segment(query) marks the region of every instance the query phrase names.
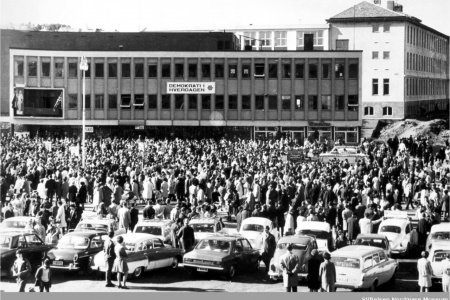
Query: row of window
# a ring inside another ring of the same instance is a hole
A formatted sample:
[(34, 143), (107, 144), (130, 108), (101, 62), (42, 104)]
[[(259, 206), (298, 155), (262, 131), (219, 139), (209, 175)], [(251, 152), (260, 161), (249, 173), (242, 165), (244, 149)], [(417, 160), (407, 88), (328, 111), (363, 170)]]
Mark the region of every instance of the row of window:
[[(256, 32), (243, 32), (244, 44), (246, 46), (251, 46), (255, 47), (259, 46), (263, 46), (265, 47), (274, 45), (276, 47), (283, 47), (287, 46), (287, 31), (262, 31)], [(304, 47), (304, 36), (309, 34), (313, 35), (313, 40), (314, 46), (324, 46), (324, 30), (316, 30), (314, 31), (297, 31), (296, 33), (297, 47)]]
[[(386, 106), (382, 108), (382, 115), (385, 116), (391, 116), (393, 115), (393, 111), (392, 107), (388, 106)], [(364, 116), (373, 116), (374, 114), (374, 107), (370, 106), (365, 106), (364, 109)]]
[(433, 58), (413, 53), (407, 52), (407, 70), (427, 72), (441, 74), (447, 74), (447, 61), (441, 60), (442, 59)]
[[(214, 72), (215, 78), (223, 78), (225, 73), (224, 64), (200, 64), (200, 71), (197, 64), (188, 64), (187, 71), (183, 63), (174, 63), (174, 78), (198, 78), (198, 72), (199, 70), (202, 78), (211, 78), (212, 72)], [(326, 62), (322, 63), (321, 78), (326, 79), (330, 79), (334, 70), (334, 78), (339, 79), (344, 79), (345, 75), (345, 66), (343, 61), (335, 64), (333, 70), (331, 63)], [(253, 77), (266, 77), (276, 79), (278, 78), (278, 64), (269, 62), (267, 70), (264, 63), (255, 63)], [(281, 65), (281, 78), (288, 79), (293, 77), (301, 79), (305, 78), (305, 64), (294, 64), (294, 75), (290, 64), (285, 63)], [(84, 76), (89, 77), (93, 74), (95, 78), (105, 78), (105, 68), (104, 63), (94, 63), (94, 70), (92, 73), (89, 67)], [(107, 78), (118, 78), (118, 63), (112, 62), (107, 64)], [(318, 78), (318, 63), (308, 63), (308, 77), (313, 80)], [(349, 79), (358, 79), (358, 63), (350, 63), (348, 66)], [(121, 78), (131, 78), (131, 63), (121, 63)], [(134, 63), (134, 78), (144, 78), (144, 63)], [(54, 64), (54, 77), (59, 78), (64, 77), (64, 63), (58, 62)], [(28, 76), (32, 77), (37, 75), (38, 70), (37, 65), (37, 61), (28, 61)], [(78, 75), (78, 67), (77, 63), (68, 63), (69, 78), (76, 78)], [(161, 64), (161, 76), (164, 78), (171, 78), (171, 64)], [(157, 64), (148, 64), (148, 78), (157, 78), (158, 74), (158, 68)], [(251, 64), (242, 64), (241, 69), (241, 74), (242, 78), (251, 78)], [(41, 62), (41, 77), (48, 77), (51, 75), (49, 62)], [(15, 66), (15, 76), (23, 76), (24, 70), (24, 61), (16, 61)], [(228, 78), (237, 78), (238, 70), (238, 66), (234, 64), (228, 65)]]
[[(390, 52), (388, 51), (384, 51), (382, 52), (383, 54), (383, 59), (390, 59)], [(379, 59), (379, 51), (373, 51), (372, 54), (372, 59)]]
[[(372, 79), (372, 94), (375, 95), (379, 95), (379, 79)], [(383, 95), (389, 95), (390, 91), (390, 80), (388, 79), (383, 79)]]
[[(309, 110), (318, 110), (319, 104), (322, 110), (331, 110), (333, 104), (336, 110), (344, 110), (346, 105), (348, 110), (357, 112), (359, 104), (358, 95), (348, 95), (347, 105), (344, 95), (336, 95), (333, 103), (331, 95), (322, 95), (320, 101), (317, 95), (308, 95), (308, 106)], [(133, 99), (132, 95), (128, 94), (122, 94), (120, 101), (120, 107), (123, 109), (130, 109), (132, 105), (136, 109), (144, 109), (144, 104), (145, 98), (143, 94), (136, 94)], [(278, 110), (278, 95), (270, 95), (266, 97), (263, 95), (255, 95), (255, 110), (265, 110), (265, 98), (267, 98), (267, 108), (270, 110)], [(187, 95), (187, 108), (197, 110), (199, 98), (194, 93)], [(298, 95), (294, 97), (294, 110), (305, 110), (305, 95)], [(94, 95), (94, 109), (104, 109), (106, 100), (104, 95)], [(185, 101), (185, 95), (178, 94), (174, 96), (174, 109), (184, 109)], [(292, 100), (290, 95), (283, 95), (281, 98), (281, 109), (290, 111)], [(246, 110), (251, 110), (251, 95), (241, 95), (241, 109)], [(201, 109), (211, 109), (211, 95), (201, 95), (200, 100)], [(223, 110), (225, 105), (225, 99), (224, 95), (215, 95), (215, 110)], [(77, 94), (68, 94), (69, 98), (68, 105), (69, 109), (78, 109), (78, 99)], [(238, 95), (228, 95), (228, 109), (238, 109)], [(161, 109), (171, 109), (171, 95), (163, 94), (161, 101)], [(117, 109), (117, 95), (113, 94), (108, 94), (108, 109)], [(148, 109), (157, 109), (157, 94), (150, 94), (148, 97)], [(91, 108), (91, 95), (85, 95), (85, 108)]]
[(417, 27), (407, 26), (407, 44), (413, 45), (419, 47), (435, 51), (439, 53), (446, 54), (448, 53), (448, 41), (434, 34), (428, 32)]
[(444, 80), (431, 79), (423, 78), (406, 78), (406, 94), (409, 95), (448, 95), (448, 82)]
[(372, 32), (375, 33), (379, 33), (380, 31), (380, 27), (382, 27), (383, 32), (390, 32), (390, 25), (389, 23), (385, 23), (381, 25), (378, 23), (374, 24), (372, 24)]

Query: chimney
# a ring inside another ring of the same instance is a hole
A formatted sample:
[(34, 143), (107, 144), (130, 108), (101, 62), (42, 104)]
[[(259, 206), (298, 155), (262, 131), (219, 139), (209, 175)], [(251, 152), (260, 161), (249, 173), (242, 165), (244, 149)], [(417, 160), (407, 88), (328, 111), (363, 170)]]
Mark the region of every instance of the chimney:
[(375, 5), (381, 5), (381, 0), (375, 0), (373, 1)]
[(394, 11), (394, 1), (387, 1), (387, 9), (393, 11)]

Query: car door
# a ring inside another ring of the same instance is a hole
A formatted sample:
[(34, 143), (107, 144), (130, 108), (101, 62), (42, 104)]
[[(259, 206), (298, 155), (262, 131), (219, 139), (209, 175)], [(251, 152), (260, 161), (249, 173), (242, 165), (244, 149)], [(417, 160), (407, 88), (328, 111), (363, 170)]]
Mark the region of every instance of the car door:
[(235, 242), (234, 257), (234, 261), (236, 264), (238, 268), (245, 269), (246, 267), (246, 263), (244, 257), (244, 253), (243, 246), (241, 240), (236, 240)]
[(364, 279), (364, 283), (368, 283), (366, 287), (370, 287), (375, 279), (374, 277), (373, 266), (373, 260), (372, 255), (370, 255), (368, 256), (363, 258), (363, 269)]
[(379, 284), (382, 284), (390, 280), (395, 270), (395, 268), (393, 268), (393, 264), (386, 256), (384, 251), (380, 251), (378, 254), (380, 262), (379, 261), (380, 271), (379, 280)]
[(152, 239), (150, 239), (145, 241), (147, 247), (145, 251), (145, 255), (147, 258), (148, 263), (147, 266), (147, 270), (151, 270), (156, 268), (156, 264), (157, 258), (156, 251), (154, 248)]
[(44, 243), (36, 234), (27, 234), (29, 235), (25, 235), (25, 237), (27, 244), (27, 248), (29, 249), (30, 253), (30, 257), (33, 257), (33, 262), (30, 261), (31, 265), (32, 264), (40, 265), (44, 259), (48, 250), (49, 250), (49, 246)]
[(372, 255), (373, 265), (372, 270), (374, 277), (378, 279), (378, 285), (380, 285), (384, 283), (386, 278), (387, 277), (385, 273), (386, 269), (386, 265), (381, 262), (380, 257), (378, 253)]
[(251, 245), (248, 240), (244, 239), (241, 240), (241, 241), (243, 248), (243, 258), (248, 267), (254, 266), (254, 265), (258, 259), (259, 255), (259, 252), (255, 251), (251, 246)]
[(40, 259), (37, 259), (36, 254), (32, 252), (28, 245), (25, 235), (20, 235), (18, 238), (18, 249), (21, 249), (23, 254), (23, 257), (29, 260), (30, 264), (33, 266), (40, 264)]
[(171, 260), (169, 257), (170, 255), (171, 254), (164, 250), (166, 250), (161, 240), (157, 238), (153, 239), (153, 244), (155, 252), (154, 251), (156, 265), (155, 268), (163, 268), (169, 266), (171, 262)]

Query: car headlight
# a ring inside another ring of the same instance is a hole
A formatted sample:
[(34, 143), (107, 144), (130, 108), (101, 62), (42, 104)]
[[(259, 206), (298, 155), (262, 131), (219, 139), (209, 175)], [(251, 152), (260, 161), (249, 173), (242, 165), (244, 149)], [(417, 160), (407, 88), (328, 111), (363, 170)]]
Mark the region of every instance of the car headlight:
[(187, 262), (193, 262), (193, 259), (185, 258), (184, 261)]
[(222, 263), (219, 261), (213, 261), (213, 263), (212, 261), (213, 265), (219, 265)]
[(78, 259), (78, 254), (75, 254), (73, 259), (75, 263)]

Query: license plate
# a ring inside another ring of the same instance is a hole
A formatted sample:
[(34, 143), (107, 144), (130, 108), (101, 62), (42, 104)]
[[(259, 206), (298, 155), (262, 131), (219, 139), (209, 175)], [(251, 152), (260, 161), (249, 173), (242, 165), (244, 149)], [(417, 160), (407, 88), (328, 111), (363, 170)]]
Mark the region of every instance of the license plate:
[(63, 261), (53, 261), (53, 265), (63, 265)]
[(208, 272), (208, 269), (204, 268), (197, 268), (197, 271), (202, 272)]
[(338, 277), (337, 280), (337, 282), (348, 282), (348, 278), (342, 277)]

